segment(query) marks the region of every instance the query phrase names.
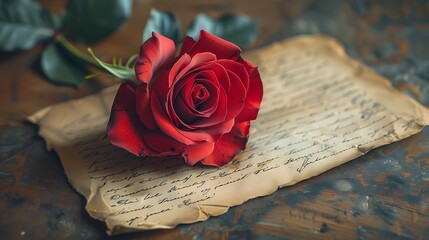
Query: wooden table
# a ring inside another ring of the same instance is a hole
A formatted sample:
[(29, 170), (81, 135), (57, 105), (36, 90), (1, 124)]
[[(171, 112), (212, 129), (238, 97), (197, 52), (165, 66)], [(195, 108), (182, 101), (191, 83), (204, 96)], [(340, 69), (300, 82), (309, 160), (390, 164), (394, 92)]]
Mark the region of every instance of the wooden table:
[[(231, 208), (226, 214), (199, 223), (179, 226), (171, 230), (160, 230), (117, 236), (112, 238), (137, 239), (143, 238), (154, 239), (328, 239), (429, 239), (429, 129), (425, 128), (423, 132), (407, 139), (375, 150), (366, 155), (314, 178), (280, 190), (269, 196), (251, 200), (240, 206)], [(151, 7), (174, 11), (185, 27), (197, 13), (202, 12), (215, 16), (229, 12), (246, 14), (259, 19), (261, 24), (260, 32), (254, 47), (264, 46), (272, 42), (298, 34), (321, 33), (333, 36), (344, 44), (349, 54), (391, 80), (395, 86), (429, 107), (429, 1), (369, 1), (303, 0), (241, 1), (220, 0), (200, 1), (136, 0), (132, 17), (121, 30), (101, 43), (91, 46), (102, 56), (128, 57), (138, 51), (142, 31)], [(37, 128), (24, 121), (25, 116), (48, 105), (88, 95), (114, 83), (111, 79), (91, 80), (80, 88), (57, 86), (48, 82), (40, 71), (39, 60), (43, 46), (39, 45), (29, 51), (0, 54), (0, 239), (97, 239), (106, 237), (104, 224), (90, 218), (84, 209), (85, 201), (68, 183), (56, 153), (45, 151), (45, 143), (37, 134)], [(41, 4), (58, 13), (64, 7), (64, 1), (46, 1)]]

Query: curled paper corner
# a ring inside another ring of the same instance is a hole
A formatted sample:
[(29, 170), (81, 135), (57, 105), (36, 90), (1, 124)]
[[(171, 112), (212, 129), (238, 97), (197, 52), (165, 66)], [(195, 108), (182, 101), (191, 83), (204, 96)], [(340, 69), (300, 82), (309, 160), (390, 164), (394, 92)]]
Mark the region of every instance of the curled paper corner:
[(46, 128), (42, 128), (39, 123), (52, 109), (53, 106), (48, 106), (35, 113), (32, 115), (27, 117), (26, 120), (33, 124), (37, 125), (39, 126), (38, 135), (42, 137), (45, 141), (46, 145), (46, 150), (48, 151), (52, 150), (53, 146), (51, 140), (52, 139), (49, 135), (48, 136), (49, 132)]
[(137, 227), (132, 227), (122, 224), (110, 225), (112, 224), (107, 224), (108, 222), (106, 221), (107, 231), (106, 229), (106, 234), (110, 236), (121, 234), (136, 232), (141, 231), (141, 228)]
[[(429, 118), (424, 118), (422, 119), (414, 119), (414, 120), (409, 122), (410, 125), (409, 128), (417, 129), (421, 129), (427, 125), (429, 124)], [(415, 106), (415, 111), (417, 112), (418, 110)], [(426, 112), (421, 113), (424, 114), (426, 114)]]
[(106, 231), (106, 234), (110, 236), (121, 234), (130, 233), (140, 231), (138, 228), (131, 228), (127, 226), (121, 225), (115, 225), (111, 227), (108, 227), (110, 226), (106, 224), (108, 228)]
[(86, 210), (87, 210), (91, 217), (104, 221), (108, 218), (111, 213), (111, 206), (107, 203), (103, 197), (99, 187), (98, 186), (94, 186), (95, 182), (92, 182), (91, 187), (91, 193), (88, 198), (86, 206)]
[(371, 148), (369, 147), (367, 147), (359, 145), (354, 145), (355, 149), (358, 151), (361, 156), (365, 154), (371, 150)]
[(143, 229), (147, 230), (156, 229), (171, 229), (178, 225), (177, 224), (172, 226), (163, 225), (161, 224), (144, 221), (135, 222), (135, 227), (133, 227), (128, 224), (124, 223), (124, 221), (118, 220), (114, 218), (110, 217), (109, 217), (105, 219), (105, 220), (107, 228), (106, 232), (109, 236), (121, 234), (141, 231)]
[(217, 216), (227, 212), (230, 207), (228, 206), (221, 205), (217, 204), (204, 203), (200, 203), (195, 205), (197, 206), (200, 215), (198, 219), (202, 219), (205, 220), (212, 216)]
[(38, 111), (32, 115), (27, 117), (27, 120), (34, 124), (37, 124), (39, 120), (43, 118), (47, 113), (51, 111), (52, 107), (53, 106), (48, 106)]
[(49, 136), (49, 132), (44, 129), (39, 129), (38, 134), (40, 136), (44, 139), (45, 139), (46, 146), (46, 150), (49, 151), (51, 151), (53, 149), (53, 145), (51, 141), (48, 139), (52, 139)]

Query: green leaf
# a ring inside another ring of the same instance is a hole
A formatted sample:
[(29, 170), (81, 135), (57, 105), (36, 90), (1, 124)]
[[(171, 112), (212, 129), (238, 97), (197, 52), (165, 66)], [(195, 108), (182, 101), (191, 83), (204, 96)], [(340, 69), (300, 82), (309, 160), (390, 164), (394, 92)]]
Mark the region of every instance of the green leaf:
[(132, 7), (132, 0), (69, 0), (65, 12), (63, 23), (63, 32), (66, 37), (77, 42), (86, 43), (94, 43), (100, 41), (114, 32), (127, 20), (131, 13)]
[(138, 55), (134, 55), (127, 61), (126, 65), (122, 65), (122, 61), (121, 60), (117, 63), (115, 57), (112, 64), (106, 63), (101, 60), (97, 57), (95, 55), (92, 49), (88, 48), (88, 50), (93, 58), (96, 60), (99, 65), (114, 76), (120, 79), (121, 80), (127, 80), (132, 81), (137, 84), (140, 84), (136, 78), (134, 69), (132, 63), (137, 59)]
[(26, 50), (31, 48), (38, 43), (42, 41), (50, 38), (54, 35), (55, 31), (59, 24), (58, 18), (55, 17), (51, 14), (38, 3), (31, 0), (0, 0), (0, 50), (6, 51), (21, 50)]
[(61, 46), (57, 42), (53, 42), (44, 49), (42, 54), (41, 61), (42, 70), (48, 78), (51, 81), (58, 84), (66, 85), (79, 86), (83, 84), (85, 80), (84, 79), (88, 72), (80, 65), (75, 62), (67, 55), (63, 51)]
[(143, 34), (143, 42), (150, 38), (152, 36), (152, 32), (156, 32), (171, 39), (176, 43), (178, 43), (180, 36), (180, 23), (173, 13), (169, 12), (165, 12), (154, 9), (152, 9), (148, 20), (145, 27)]
[(191, 25), (187, 30), (187, 35), (192, 37), (196, 40), (199, 36), (200, 30), (205, 30), (211, 33), (224, 39), (234, 43), (240, 47), (244, 49), (251, 45), (256, 38), (258, 27), (258, 21), (249, 17), (241, 15), (225, 15), (217, 19), (213, 19), (203, 14), (199, 14), (194, 19)]

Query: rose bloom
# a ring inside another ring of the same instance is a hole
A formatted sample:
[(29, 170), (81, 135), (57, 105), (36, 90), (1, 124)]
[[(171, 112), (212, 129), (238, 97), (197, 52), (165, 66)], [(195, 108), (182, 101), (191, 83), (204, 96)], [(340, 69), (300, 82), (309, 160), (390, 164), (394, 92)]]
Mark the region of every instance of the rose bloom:
[(250, 121), (257, 117), (263, 93), (261, 80), (257, 68), (242, 58), (240, 48), (234, 44), (213, 35), (205, 31), (201, 31), (199, 39), (195, 41), (190, 37), (185, 38), (179, 55), (175, 58), (175, 46), (173, 41), (155, 32), (152, 37), (142, 44), (139, 57), (135, 64), (135, 71), (137, 79), (141, 84), (130, 82), (122, 83), (115, 97), (107, 129), (107, 134), (112, 144), (125, 149), (138, 156), (154, 156), (158, 157), (173, 156), (182, 156), (187, 163), (191, 165), (200, 162), (205, 165), (220, 166), (225, 164), (232, 160), (240, 151), (244, 150), (249, 134)]

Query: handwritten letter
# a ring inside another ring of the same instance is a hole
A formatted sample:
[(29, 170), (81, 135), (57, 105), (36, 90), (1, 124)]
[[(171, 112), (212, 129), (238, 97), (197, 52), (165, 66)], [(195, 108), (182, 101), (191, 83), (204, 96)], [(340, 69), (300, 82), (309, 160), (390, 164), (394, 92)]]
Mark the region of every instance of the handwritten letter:
[(87, 200), (86, 209), (92, 217), (105, 221), (110, 235), (122, 232), (174, 227), (178, 224), (200, 221), (226, 212), (230, 206), (241, 204), (249, 199), (270, 194), (278, 189), (321, 173), (364, 154), (372, 149), (407, 137), (420, 131), (429, 121), (429, 113), (427, 109), (391, 87), (389, 81), (349, 58), (339, 44), (330, 38), (319, 36), (305, 36), (291, 39), (247, 54), (247, 58), (258, 66), (264, 83), (264, 99), (258, 119), (252, 125), (248, 148), (227, 165), (219, 168), (199, 166), (189, 167), (180, 159), (161, 159), (139, 158), (111, 145), (105, 135), (105, 129), (116, 88), (110, 88), (99, 94), (49, 107), (32, 115), (29, 119), (40, 126), (40, 134), (46, 141), (58, 153), (70, 182)]

